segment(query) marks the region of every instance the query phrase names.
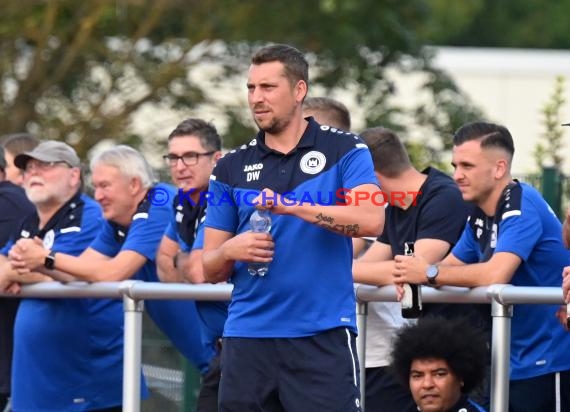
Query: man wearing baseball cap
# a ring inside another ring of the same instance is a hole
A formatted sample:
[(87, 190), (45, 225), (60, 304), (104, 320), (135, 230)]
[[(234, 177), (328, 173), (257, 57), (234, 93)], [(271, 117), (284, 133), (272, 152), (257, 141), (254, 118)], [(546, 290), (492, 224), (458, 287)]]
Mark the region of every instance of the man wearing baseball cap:
[[(17, 314), (14, 332), (14, 345), (12, 395), (13, 410), (91, 411), (95, 410), (120, 411), (122, 402), (123, 324), (122, 305), (120, 301), (108, 299), (23, 299)], [(32, 239), (52, 251), (77, 256), (95, 239), (103, 222), (101, 209), (97, 202), (81, 192), (81, 179), (80, 160), (73, 148), (61, 141), (44, 141), (32, 150), (16, 156), (13, 163), (24, 172), (24, 187), (28, 197), (36, 207), (36, 211), (25, 219), (15, 240)], [(32, 283), (51, 280), (56, 274), (52, 258), (46, 257), (42, 272), (34, 270), (20, 274), (10, 267), (1, 266), (0, 277), (10, 290), (17, 290), (20, 283)], [(1, 252), (7, 254), (12, 249), (9, 243)], [(41, 351), (37, 348), (41, 341)]]
[(14, 158), (14, 164), (19, 168), (25, 170), (27, 164), (31, 159), (48, 164), (64, 163), (71, 167), (80, 167), (80, 160), (73, 148), (65, 143), (59, 141), (49, 140), (41, 143), (32, 150), (18, 155)]

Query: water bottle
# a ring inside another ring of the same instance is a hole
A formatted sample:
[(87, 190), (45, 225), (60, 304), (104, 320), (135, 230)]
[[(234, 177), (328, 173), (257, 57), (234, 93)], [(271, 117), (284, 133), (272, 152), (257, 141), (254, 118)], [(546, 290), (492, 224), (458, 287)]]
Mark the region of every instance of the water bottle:
[[(403, 284), (404, 291), (404, 295), (401, 301), (401, 313), (403, 318), (418, 318), (422, 312), (422, 305), (421, 286), (414, 284)], [(414, 242), (404, 242), (404, 255), (409, 256), (413, 256), (414, 252)]]
[[(269, 233), (271, 226), (271, 219), (269, 211), (265, 210), (255, 210), (250, 218), (250, 224), (252, 232), (261, 233)], [(255, 275), (262, 276), (267, 275), (269, 263), (250, 262), (248, 266), (248, 271), (250, 275), (255, 276)]]

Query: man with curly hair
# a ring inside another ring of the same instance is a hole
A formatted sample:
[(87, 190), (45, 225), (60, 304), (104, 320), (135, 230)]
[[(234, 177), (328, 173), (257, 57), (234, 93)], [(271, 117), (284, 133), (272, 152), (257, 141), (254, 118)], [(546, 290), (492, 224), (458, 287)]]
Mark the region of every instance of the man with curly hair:
[(480, 384), (484, 376), (486, 364), (486, 342), (484, 334), (462, 318), (450, 320), (439, 317), (421, 318), (416, 325), (405, 327), (399, 332), (394, 344), (392, 368), (396, 375), (404, 384), (408, 385), (419, 410), (423, 412), (485, 412), (483, 408), (468, 397), (468, 393)]

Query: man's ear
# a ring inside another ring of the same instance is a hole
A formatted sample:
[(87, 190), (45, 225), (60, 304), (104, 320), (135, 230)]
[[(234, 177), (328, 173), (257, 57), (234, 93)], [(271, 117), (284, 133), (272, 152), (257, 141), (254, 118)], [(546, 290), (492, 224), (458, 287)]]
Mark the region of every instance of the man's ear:
[(495, 174), (495, 178), (498, 180), (502, 179), (508, 172), (509, 171), (509, 167), (508, 163), (506, 159), (500, 159), (496, 161), (495, 169), (496, 168)]
[(131, 192), (131, 193), (135, 194), (139, 192), (142, 188), (142, 183), (140, 178), (138, 177), (131, 177), (129, 181), (129, 188)]
[(81, 182), (81, 169), (78, 167), (73, 167), (72, 169), (71, 167), (72, 173), (72, 183), (74, 186), (80, 184)]
[(295, 92), (296, 100), (299, 104), (300, 103), (304, 100), (306, 96), (308, 91), (308, 87), (306, 82), (302, 80), (299, 80), (295, 86)]

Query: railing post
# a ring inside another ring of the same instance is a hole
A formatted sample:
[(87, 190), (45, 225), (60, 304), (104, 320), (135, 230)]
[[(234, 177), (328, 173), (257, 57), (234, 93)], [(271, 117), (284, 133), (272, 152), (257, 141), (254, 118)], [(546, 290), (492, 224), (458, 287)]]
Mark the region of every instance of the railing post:
[(508, 410), (509, 396), (509, 376), (510, 354), (511, 328), (511, 321), (513, 314), (513, 309), (512, 305), (502, 305), (494, 296), (491, 302), (492, 330), (491, 365), (490, 412), (504, 412)]
[(366, 346), (366, 329), (368, 310), (368, 302), (358, 301), (357, 302), (357, 326), (358, 330), (357, 343), (357, 349), (360, 371), (359, 379), (360, 377), (361, 410), (365, 412), (365, 389), (366, 385), (365, 368)]
[(123, 374), (123, 412), (140, 412), (141, 386), (141, 352), (142, 330), (142, 313), (144, 309), (144, 301), (131, 298), (126, 292), (123, 296), (124, 314), (124, 351)]

